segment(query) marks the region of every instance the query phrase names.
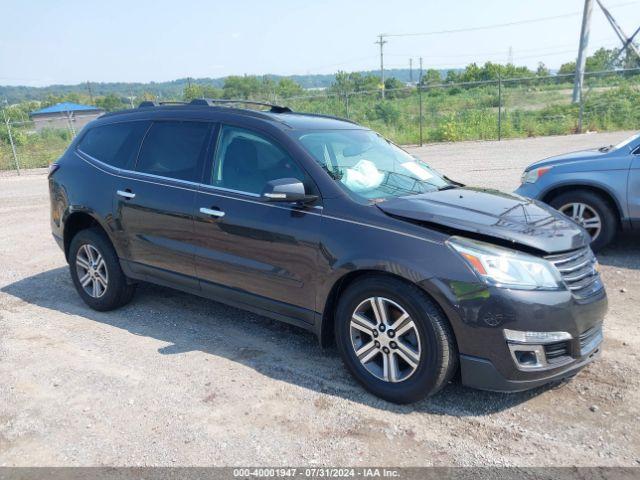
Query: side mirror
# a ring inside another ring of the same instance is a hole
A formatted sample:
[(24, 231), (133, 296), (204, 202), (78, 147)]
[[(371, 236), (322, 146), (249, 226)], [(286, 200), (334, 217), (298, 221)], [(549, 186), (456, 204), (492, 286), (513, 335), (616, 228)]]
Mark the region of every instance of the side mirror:
[(263, 191), (261, 197), (265, 202), (295, 202), (306, 203), (311, 202), (317, 199), (317, 195), (310, 195), (306, 194), (304, 184), (299, 180), (292, 178), (283, 178), (274, 180), (268, 182)]

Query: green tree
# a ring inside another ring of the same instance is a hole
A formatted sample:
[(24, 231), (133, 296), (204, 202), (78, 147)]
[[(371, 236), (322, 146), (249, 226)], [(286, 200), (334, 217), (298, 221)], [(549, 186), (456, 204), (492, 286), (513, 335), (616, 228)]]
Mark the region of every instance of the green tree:
[(191, 85), (188, 85), (184, 88), (182, 97), (184, 101), (190, 101), (197, 98), (212, 98), (210, 99), (221, 98), (223, 95), (222, 90), (213, 86), (209, 85), (204, 85), (192, 83)]
[(340, 95), (345, 95), (351, 93), (355, 91), (355, 84), (352, 78), (352, 74), (342, 71), (338, 71), (335, 76), (334, 81), (329, 89)]
[(99, 97), (95, 99), (95, 103), (98, 107), (103, 109), (107, 111), (112, 111), (124, 108), (125, 105), (121, 98), (114, 94), (110, 94), (103, 97)]
[(536, 71), (536, 75), (541, 77), (545, 77), (550, 75), (550, 71), (543, 62), (539, 62)]
[(442, 77), (439, 71), (435, 69), (427, 69), (424, 73), (421, 81), (422, 85), (436, 85), (442, 83)]
[(397, 98), (401, 97), (406, 96), (407, 92), (406, 85), (401, 81), (394, 77), (390, 77), (385, 80), (385, 88), (386, 94), (391, 98)]
[(562, 64), (558, 71), (558, 75), (559, 74), (565, 75), (574, 74), (576, 69), (576, 61), (573, 61)]
[(448, 83), (456, 83), (460, 81), (460, 73), (455, 70), (448, 70), (446, 74), (445, 81)]
[(291, 79), (287, 78), (283, 78), (278, 82), (276, 90), (278, 96), (283, 97), (290, 97), (295, 96), (302, 95), (304, 92), (303, 88), (297, 83)]
[(588, 57), (587, 56), (585, 70), (588, 71), (600, 71), (614, 69), (620, 66), (619, 60), (615, 60), (619, 50), (613, 49), (600, 48), (592, 55)]
[(397, 124), (401, 117), (401, 112), (399, 108), (395, 102), (383, 101), (376, 104), (374, 108), (373, 113), (374, 118), (382, 120), (385, 124), (390, 125)]
[(336, 74), (334, 82), (329, 90), (342, 94), (354, 92), (374, 91), (379, 90), (381, 86), (379, 77), (375, 75), (369, 74), (365, 76), (358, 72), (347, 73), (341, 71)]
[[(600, 48), (592, 55), (587, 57), (585, 63), (585, 72), (604, 71), (622, 67), (624, 62), (620, 58), (616, 59), (619, 50), (613, 49)], [(576, 70), (576, 61), (572, 61), (561, 65), (558, 74), (574, 74)]]
[(264, 92), (263, 83), (262, 79), (256, 76), (248, 76), (230, 76), (225, 79), (223, 90), (223, 96), (226, 98), (231, 98), (248, 99), (256, 96), (263, 92)]

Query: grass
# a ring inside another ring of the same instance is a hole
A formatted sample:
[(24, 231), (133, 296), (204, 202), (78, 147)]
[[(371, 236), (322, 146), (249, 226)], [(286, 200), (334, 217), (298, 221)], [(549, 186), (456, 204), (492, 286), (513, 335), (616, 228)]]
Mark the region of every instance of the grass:
[[(422, 141), (427, 142), (498, 139), (498, 106), (502, 104), (501, 138), (508, 138), (568, 134), (577, 132), (580, 112), (579, 106), (571, 102), (571, 84), (546, 80), (537, 84), (527, 81), (518, 83), (504, 82), (501, 97), (496, 84), (464, 88), (456, 85), (428, 88), (422, 95)], [(295, 110), (346, 117), (379, 132), (399, 144), (417, 144), (420, 139), (420, 97), (414, 88), (387, 92), (387, 99), (381, 100), (379, 93), (352, 94), (347, 98), (322, 94), (314, 98), (290, 99), (285, 102)], [(640, 74), (633, 77), (596, 78), (586, 90), (583, 117), (583, 130), (640, 130)], [(29, 124), (12, 129), (21, 168), (45, 167), (61, 155), (72, 138), (68, 130), (44, 130), (36, 133)], [(0, 170), (14, 169), (15, 165), (5, 128), (0, 125)]]

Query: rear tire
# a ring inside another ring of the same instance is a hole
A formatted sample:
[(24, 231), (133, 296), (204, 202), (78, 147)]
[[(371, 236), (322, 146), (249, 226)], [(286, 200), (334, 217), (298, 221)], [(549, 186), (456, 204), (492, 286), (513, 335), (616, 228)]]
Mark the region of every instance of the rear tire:
[[(550, 201), (550, 205), (568, 216), (587, 229), (592, 238), (591, 247), (593, 251), (599, 251), (610, 243), (616, 235), (618, 224), (617, 214), (608, 201), (600, 195), (592, 191), (576, 189), (578, 190), (563, 193), (555, 197)], [(599, 224), (599, 229), (588, 227)]]
[(84, 302), (94, 310), (105, 311), (116, 309), (130, 302), (134, 295), (136, 286), (128, 281), (122, 270), (116, 253), (110, 241), (99, 228), (89, 228), (78, 232), (71, 241), (69, 252), (69, 259), (70, 273), (75, 287)]
[[(388, 401), (401, 404), (415, 402), (436, 393), (447, 384), (457, 370), (458, 356), (453, 333), (441, 310), (423, 291), (416, 286), (396, 278), (383, 276), (367, 276), (358, 280), (342, 293), (337, 306), (335, 332), (338, 349), (347, 368), (352, 374), (368, 391)], [(374, 309), (386, 311), (387, 322), (379, 322)], [(391, 328), (394, 324), (398, 334)], [(376, 329), (370, 328), (375, 323)]]

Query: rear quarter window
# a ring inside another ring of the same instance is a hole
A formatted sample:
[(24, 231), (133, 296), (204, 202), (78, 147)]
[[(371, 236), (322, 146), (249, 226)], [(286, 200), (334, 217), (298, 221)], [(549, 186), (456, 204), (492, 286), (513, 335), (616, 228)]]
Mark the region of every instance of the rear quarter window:
[(104, 125), (95, 127), (88, 130), (79, 143), (77, 147), (80, 151), (102, 162), (117, 168), (121, 168), (126, 169), (134, 164), (142, 139), (149, 126), (150, 122), (142, 121), (136, 122), (126, 122)]

